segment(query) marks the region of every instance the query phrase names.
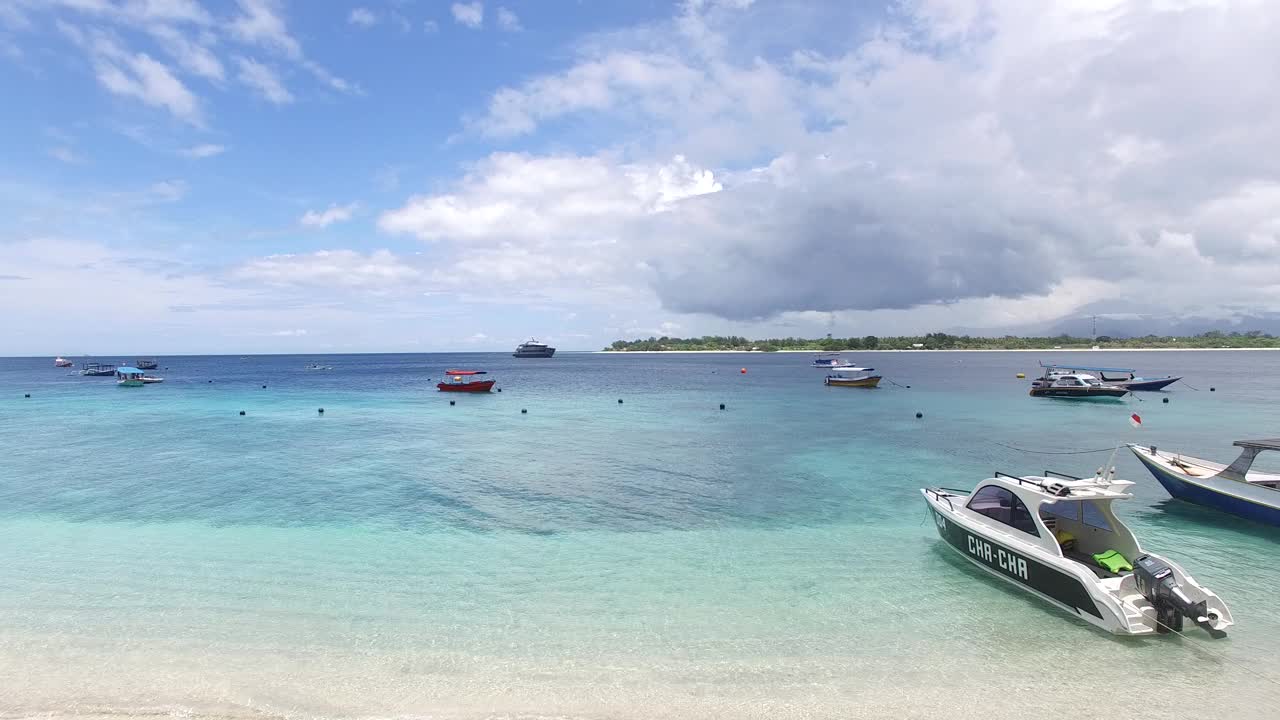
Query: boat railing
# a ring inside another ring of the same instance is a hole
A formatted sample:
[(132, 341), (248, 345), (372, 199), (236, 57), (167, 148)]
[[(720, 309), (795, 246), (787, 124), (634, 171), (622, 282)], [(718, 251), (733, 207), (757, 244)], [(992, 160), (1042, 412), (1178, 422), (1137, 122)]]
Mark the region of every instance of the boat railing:
[(1056, 477), (1069, 480), (1083, 480), (1083, 478), (1051, 470), (1045, 470), (1043, 474), (1046, 477)]
[(968, 496), (972, 491), (941, 487), (931, 487), (925, 489), (926, 493), (930, 493), (934, 495), (937, 500), (946, 502), (953, 512), (955, 508), (951, 501), (951, 497), (960, 496)]
[(1014, 480), (1021, 485), (1026, 485), (1042, 489), (1047, 489), (1046, 485), (1042, 482), (1038, 480), (1033, 480), (1018, 476), (998, 471), (996, 471), (994, 476), (998, 478), (1001, 477)]

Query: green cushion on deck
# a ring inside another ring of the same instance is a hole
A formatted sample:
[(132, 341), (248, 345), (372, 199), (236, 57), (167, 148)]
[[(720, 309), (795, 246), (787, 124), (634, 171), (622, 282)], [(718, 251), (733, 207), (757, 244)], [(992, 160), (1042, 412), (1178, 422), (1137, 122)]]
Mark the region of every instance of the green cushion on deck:
[(1132, 571), (1133, 567), (1125, 557), (1114, 549), (1110, 549), (1103, 553), (1093, 555), (1094, 560), (1101, 566), (1113, 573), (1118, 573), (1122, 571)]

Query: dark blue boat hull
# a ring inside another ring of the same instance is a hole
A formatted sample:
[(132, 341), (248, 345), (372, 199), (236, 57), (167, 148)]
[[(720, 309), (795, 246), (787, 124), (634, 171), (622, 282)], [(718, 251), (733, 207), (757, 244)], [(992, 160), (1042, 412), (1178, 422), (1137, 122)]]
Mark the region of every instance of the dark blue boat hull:
[(1146, 462), (1139, 456), (1143, 463), (1172, 497), (1195, 504), (1211, 508), (1257, 522), (1280, 527), (1280, 509), (1271, 507), (1222, 493), (1187, 482), (1163, 469)]

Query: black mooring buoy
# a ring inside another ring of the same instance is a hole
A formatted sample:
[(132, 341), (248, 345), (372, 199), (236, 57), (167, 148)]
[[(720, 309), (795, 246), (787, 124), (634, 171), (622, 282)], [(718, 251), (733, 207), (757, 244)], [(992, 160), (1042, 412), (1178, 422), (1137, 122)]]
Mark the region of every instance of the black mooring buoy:
[(454, 400), (450, 400), (449, 403), (450, 406), (454, 406), (455, 405), (455, 401)]
[(1162, 399), (1162, 402), (1165, 404), (1169, 403), (1169, 397), (1168, 399), (1167, 397)]
[(724, 403), (722, 403), (718, 405), (720, 410), (725, 410), (726, 408), (725, 404)]
[(26, 393), (25, 395), (24, 393), (24, 398), (29, 398), (32, 396), (28, 393)]
[(497, 388), (496, 391), (500, 393), (501, 391), (502, 393), (502, 388)]
[(1209, 388), (1210, 392), (1215, 392), (1216, 390), (1216, 388), (1215, 387), (1211, 387)]
[(265, 389), (267, 388), (267, 385), (263, 384), (265, 385), (262, 385), (262, 388)]
[(619, 404), (623, 404), (623, 399), (622, 400), (621, 398), (617, 400), (618, 405)]
[(242, 410), (238, 412), (240, 416), (245, 416), (246, 414), (246, 412)]
[(527, 414), (527, 409), (523, 409), (522, 407), (521, 412), (521, 414)]
[(921, 412), (916, 412), (915, 416), (918, 420), (919, 419), (923, 418), (923, 413)]
[(323, 415), (325, 411), (324, 408), (318, 408), (318, 414), (319, 414)]
[(206, 382), (211, 383), (214, 381), (210, 379)]

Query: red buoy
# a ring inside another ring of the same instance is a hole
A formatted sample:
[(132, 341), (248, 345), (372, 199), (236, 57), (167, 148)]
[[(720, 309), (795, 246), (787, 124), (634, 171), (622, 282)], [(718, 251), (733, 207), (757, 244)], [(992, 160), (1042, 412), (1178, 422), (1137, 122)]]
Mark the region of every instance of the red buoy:
[(740, 371), (741, 374), (745, 374), (747, 373), (747, 369), (745, 368), (741, 368)]

